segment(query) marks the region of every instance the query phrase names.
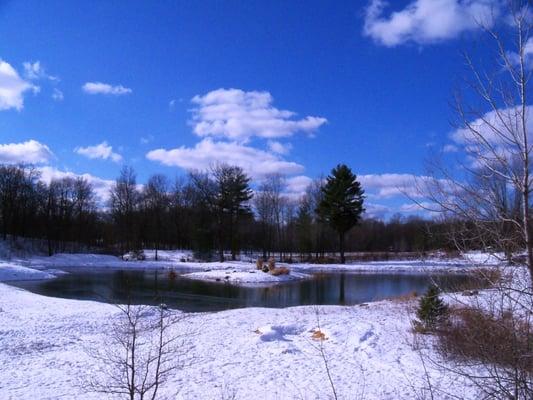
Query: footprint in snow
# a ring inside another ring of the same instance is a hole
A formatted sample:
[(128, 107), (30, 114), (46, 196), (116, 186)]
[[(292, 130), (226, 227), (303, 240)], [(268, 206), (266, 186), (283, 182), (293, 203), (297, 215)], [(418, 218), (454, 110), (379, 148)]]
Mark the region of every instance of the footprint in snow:
[(292, 341), (284, 336), (291, 335), (296, 335), (300, 334), (303, 330), (300, 326), (294, 325), (288, 324), (290, 325), (275, 325), (262, 327), (257, 330), (261, 333), (260, 339), (265, 342), (280, 341)]

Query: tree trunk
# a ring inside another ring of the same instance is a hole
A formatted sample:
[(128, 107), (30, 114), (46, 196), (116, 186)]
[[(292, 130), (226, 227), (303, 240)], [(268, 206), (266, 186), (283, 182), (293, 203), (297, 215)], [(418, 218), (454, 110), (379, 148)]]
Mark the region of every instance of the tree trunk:
[(341, 260), (341, 264), (345, 264), (344, 245), (344, 233), (339, 233), (339, 247)]
[(343, 273), (342, 272), (340, 277), (339, 298), (339, 302), (340, 304), (344, 304), (345, 302), (345, 274)]

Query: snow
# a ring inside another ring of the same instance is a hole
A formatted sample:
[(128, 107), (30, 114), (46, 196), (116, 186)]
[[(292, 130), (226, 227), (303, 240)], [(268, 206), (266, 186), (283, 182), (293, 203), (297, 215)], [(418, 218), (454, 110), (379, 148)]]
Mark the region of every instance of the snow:
[[(192, 333), (190, 339), (193, 344), (188, 353), (193, 361), (190, 365), (174, 373), (160, 393), (178, 399), (253, 398), (276, 399), (331, 399), (331, 391), (318, 346), (322, 344), (339, 399), (413, 399), (424, 384), (424, 374), (419, 355), (412, 346), (413, 338), (411, 331), (412, 303), (383, 301), (362, 306), (310, 306), (281, 309), (252, 308), (191, 315), (183, 322)], [(0, 284), (0, 398), (5, 400), (26, 399), (99, 399), (111, 397), (85, 392), (83, 383), (102, 368), (102, 362), (88, 355), (88, 349), (102, 347), (111, 328), (110, 323), (118, 311), (113, 305), (84, 301), (49, 298)], [(428, 367), (432, 384), (462, 398), (475, 398), (473, 389), (454, 377)], [(319, 342), (311, 338), (319, 325), (327, 340)]]
[[(46, 272), (40, 271), (35, 269), (22, 266), (8, 262), (0, 262), (0, 282), (11, 281), (34, 280), (51, 279), (55, 277), (52, 271)], [(53, 272), (59, 272), (58, 270)]]
[(492, 266), (501, 264), (506, 259), (504, 253), (489, 253), (478, 251), (471, 251), (463, 254), (463, 258), (468, 262), (477, 265)]
[(234, 270), (231, 268), (219, 269), (185, 274), (182, 276), (191, 279), (207, 281), (215, 281), (226, 282), (239, 285), (252, 285), (275, 284), (285, 282), (310, 278), (311, 275), (292, 271), (288, 274), (275, 276), (257, 269), (239, 270)]
[[(158, 261), (168, 261), (179, 262), (192, 261), (194, 257), (193, 256), (193, 252), (190, 250), (158, 250)], [(155, 250), (146, 249), (143, 250), (146, 260), (155, 261)]]
[[(161, 394), (178, 399), (247, 399), (254, 398), (275, 399), (326, 399), (332, 397), (323, 360), (320, 355), (320, 345), (326, 356), (339, 399), (404, 399), (421, 398), (421, 391), (427, 384), (420, 356), (421, 351), (433, 359), (437, 357), (429, 337), (424, 348), (415, 347), (411, 326), (416, 302), (382, 301), (354, 306), (304, 306), (281, 309), (248, 308), (209, 313), (189, 314), (180, 328), (192, 333), (189, 354), (193, 362), (172, 376)], [(88, 355), (91, 349), (104, 347), (108, 341), (106, 334), (112, 330), (112, 320), (119, 313), (113, 305), (95, 302), (45, 297), (0, 283), (0, 399), (103, 399), (101, 394), (87, 392), (85, 383), (103, 368), (102, 361)], [(119, 257), (96, 254), (57, 254), (51, 257), (35, 256), (0, 262), (0, 281), (35, 279), (51, 279), (65, 268), (119, 268), (126, 269), (173, 268), (193, 279), (227, 282), (237, 285), (275, 284), (287, 280), (308, 278), (310, 273), (323, 271), (386, 272), (463, 272), (473, 267), (494, 265), (494, 260), (479, 253), (468, 254), (466, 259), (447, 260), (434, 258), (422, 260), (357, 263), (347, 265), (285, 264), (291, 271), (290, 275), (274, 276), (255, 269), (255, 264), (250, 262), (200, 263), (180, 261), (188, 254), (182, 251), (160, 252), (160, 261), (154, 261), (154, 254), (146, 250), (147, 261), (124, 261)], [(452, 375), (426, 365), (432, 384), (436, 391), (435, 399), (460, 398), (475, 398), (474, 388)], [(471, 301), (472, 297), (446, 296), (447, 301)], [(320, 342), (312, 338), (319, 328), (326, 339)]]

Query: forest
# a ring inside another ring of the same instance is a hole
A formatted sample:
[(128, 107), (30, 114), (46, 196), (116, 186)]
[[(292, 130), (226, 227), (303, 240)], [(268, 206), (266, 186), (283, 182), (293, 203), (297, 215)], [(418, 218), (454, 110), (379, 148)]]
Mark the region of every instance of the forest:
[[(99, 198), (90, 182), (84, 177), (55, 179), (47, 183), (42, 181), (38, 169), (30, 165), (0, 165), (0, 223), (2, 238), (22, 237), (40, 240), (48, 254), (85, 250), (121, 254), (145, 248), (162, 249), (192, 249), (198, 259), (209, 260), (226, 253), (234, 259), (241, 253), (258, 253), (266, 257), (274, 255), (285, 261), (323, 261), (335, 255), (339, 245), (338, 235), (320, 214), (318, 208), (324, 196), (324, 181), (319, 179), (312, 182), (301, 197), (295, 198), (284, 193), (284, 177), (279, 174), (270, 175), (252, 190), (249, 177), (237, 166), (219, 165), (205, 171), (191, 171), (186, 175), (172, 179), (160, 174), (152, 175), (144, 185), (138, 184), (134, 168), (124, 166), (111, 188), (107, 199)], [(405, 217), (398, 214), (386, 221), (363, 216), (345, 233), (345, 252), (423, 252), (439, 249), (453, 249), (446, 236), (446, 222), (413, 216)]]

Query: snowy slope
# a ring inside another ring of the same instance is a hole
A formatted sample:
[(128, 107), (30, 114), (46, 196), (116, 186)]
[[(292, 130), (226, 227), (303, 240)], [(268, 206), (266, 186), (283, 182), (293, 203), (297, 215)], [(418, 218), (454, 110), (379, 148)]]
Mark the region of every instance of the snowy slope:
[(41, 271), (31, 268), (26, 267), (12, 263), (8, 262), (0, 262), (0, 282), (20, 280), (33, 280), (50, 279), (55, 277), (54, 275), (48, 272)]
[[(423, 368), (417, 352), (413, 350), (410, 329), (411, 310), (408, 303), (380, 302), (365, 306), (343, 307), (299, 307), (284, 309), (251, 308), (204, 314), (192, 314), (185, 324), (196, 333), (190, 337), (194, 346), (189, 353), (195, 362), (184, 370), (175, 372), (162, 394), (173, 394), (179, 389), (176, 399), (329, 399), (331, 395), (326, 373), (311, 333), (317, 326), (316, 309), (320, 311), (320, 325), (327, 338), (323, 343), (336, 389), (341, 399), (413, 399), (424, 382)], [(87, 355), (86, 348), (102, 346), (112, 317), (117, 311), (112, 305), (99, 303), (45, 297), (0, 284), (0, 398), (5, 400), (44, 399), (100, 399), (109, 397), (83, 391), (83, 383), (102, 364)], [(451, 390), (462, 398), (475, 398), (472, 390), (453, 377), (430, 369), (432, 384), (447, 391)], [(443, 399), (448, 397), (441, 395), (435, 398)]]

